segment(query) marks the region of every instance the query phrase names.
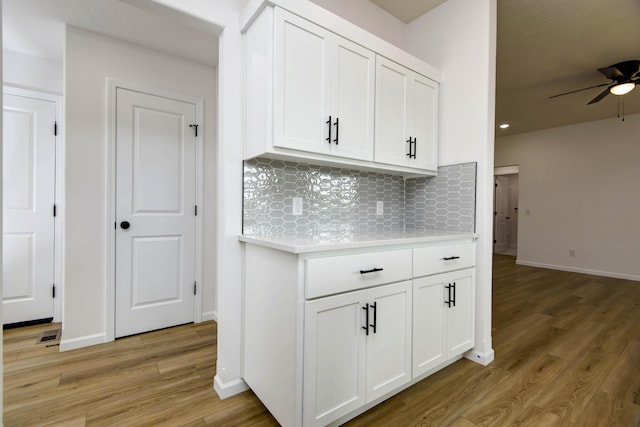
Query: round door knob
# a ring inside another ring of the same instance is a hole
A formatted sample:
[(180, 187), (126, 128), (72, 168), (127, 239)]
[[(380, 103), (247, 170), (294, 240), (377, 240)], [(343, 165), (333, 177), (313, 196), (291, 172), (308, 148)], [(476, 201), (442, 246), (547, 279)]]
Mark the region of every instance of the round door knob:
[(120, 225), (121, 228), (125, 230), (130, 228), (130, 223), (127, 221), (122, 221)]

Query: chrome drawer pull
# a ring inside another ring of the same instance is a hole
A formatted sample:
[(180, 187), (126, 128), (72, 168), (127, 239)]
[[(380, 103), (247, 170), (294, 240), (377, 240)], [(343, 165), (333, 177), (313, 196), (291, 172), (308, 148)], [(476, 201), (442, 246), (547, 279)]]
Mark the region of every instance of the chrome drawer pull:
[(360, 270), (360, 274), (365, 274), (372, 273), (376, 272), (383, 271), (383, 268), (374, 268), (370, 270)]
[(446, 261), (458, 259), (461, 257), (458, 256), (454, 256), (450, 257), (447, 257), (441, 258)]

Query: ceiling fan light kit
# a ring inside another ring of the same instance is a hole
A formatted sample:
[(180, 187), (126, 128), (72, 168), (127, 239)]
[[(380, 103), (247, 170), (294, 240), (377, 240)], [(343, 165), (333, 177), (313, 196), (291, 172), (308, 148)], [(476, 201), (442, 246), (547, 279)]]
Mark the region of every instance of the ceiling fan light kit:
[(589, 105), (600, 101), (610, 93), (618, 96), (626, 94), (633, 90), (638, 82), (640, 82), (640, 60), (628, 60), (603, 68), (597, 70), (612, 82), (604, 83), (552, 96), (549, 98), (554, 98), (585, 90), (591, 89), (599, 87), (607, 86), (602, 92), (590, 101), (587, 105)]
[(619, 95), (624, 95), (628, 93), (634, 89), (637, 83), (633, 82), (626, 82), (628, 83), (623, 83), (612, 86), (609, 90), (611, 94), (621, 96)]

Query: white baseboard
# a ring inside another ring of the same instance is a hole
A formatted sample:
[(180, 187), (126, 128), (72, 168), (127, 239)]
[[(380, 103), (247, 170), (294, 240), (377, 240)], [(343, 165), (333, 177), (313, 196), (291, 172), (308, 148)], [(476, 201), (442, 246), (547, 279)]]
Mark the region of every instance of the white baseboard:
[(222, 400), (245, 391), (249, 389), (248, 385), (240, 378), (229, 381), (224, 384), (217, 374), (214, 379), (214, 389), (218, 395)]
[(482, 353), (472, 349), (464, 354), (465, 358), (477, 363), (482, 364), (480, 365), (486, 366), (494, 361), (495, 355), (493, 348), (490, 351)]
[(60, 343), (59, 349), (62, 353), (62, 351), (67, 351), (90, 346), (100, 344), (106, 343), (107, 341), (105, 333), (95, 334), (76, 338), (68, 339), (64, 339), (64, 331), (63, 336)]
[(516, 264), (521, 265), (549, 269), (572, 272), (591, 275), (615, 278), (636, 281), (640, 281), (640, 275), (632, 275), (619, 273), (588, 269), (577, 267), (548, 264), (522, 260), (518, 258), (516, 260)]
[(203, 312), (201, 316), (201, 321), (210, 321), (212, 320), (217, 322), (218, 317), (216, 311), (210, 311), (208, 312)]

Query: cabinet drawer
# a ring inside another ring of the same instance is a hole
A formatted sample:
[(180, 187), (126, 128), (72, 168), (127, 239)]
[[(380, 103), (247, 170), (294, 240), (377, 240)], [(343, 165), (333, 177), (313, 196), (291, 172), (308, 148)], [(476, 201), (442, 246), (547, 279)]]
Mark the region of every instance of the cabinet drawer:
[(326, 295), (335, 294), (368, 287), (405, 280), (411, 278), (411, 249), (393, 251), (375, 252), (313, 259), (305, 260), (305, 298), (310, 299)]
[(447, 245), (417, 248), (413, 249), (413, 277), (418, 277), (471, 267), (475, 265), (475, 243), (469, 243), (467, 244)]

